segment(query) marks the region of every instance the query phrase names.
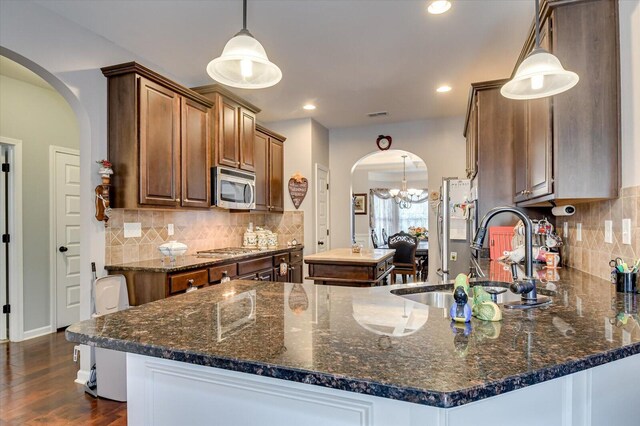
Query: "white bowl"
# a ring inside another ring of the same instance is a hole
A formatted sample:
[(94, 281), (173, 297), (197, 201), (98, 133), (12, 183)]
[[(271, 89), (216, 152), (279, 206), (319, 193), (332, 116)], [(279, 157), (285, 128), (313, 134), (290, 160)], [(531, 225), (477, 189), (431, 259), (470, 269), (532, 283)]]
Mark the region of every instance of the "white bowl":
[(186, 252), (188, 248), (186, 244), (180, 243), (176, 241), (170, 241), (163, 244), (158, 247), (159, 250), (163, 255), (173, 257), (182, 255)]

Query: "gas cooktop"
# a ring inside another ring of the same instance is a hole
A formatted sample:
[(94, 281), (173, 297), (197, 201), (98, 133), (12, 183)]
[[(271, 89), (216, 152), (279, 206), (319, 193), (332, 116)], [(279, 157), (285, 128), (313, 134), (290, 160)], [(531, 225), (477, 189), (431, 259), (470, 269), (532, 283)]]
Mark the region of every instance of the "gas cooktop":
[(256, 248), (232, 247), (224, 248), (199, 251), (197, 252), (197, 256), (204, 257), (208, 257), (231, 256), (240, 255), (253, 253), (260, 252), (260, 250)]

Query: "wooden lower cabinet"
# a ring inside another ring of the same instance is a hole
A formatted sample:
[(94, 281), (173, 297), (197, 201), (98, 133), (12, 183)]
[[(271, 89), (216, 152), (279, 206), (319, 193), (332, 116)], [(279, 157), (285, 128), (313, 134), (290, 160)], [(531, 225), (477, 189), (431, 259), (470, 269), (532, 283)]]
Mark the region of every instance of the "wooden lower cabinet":
[(290, 265), (289, 270), (289, 282), (296, 283), (303, 283), (303, 265), (302, 261), (297, 263), (293, 264)]
[[(232, 279), (247, 280), (289, 282), (302, 283), (302, 250), (296, 248), (285, 252), (267, 256), (259, 253), (255, 257), (236, 262), (231, 261), (226, 264), (195, 268), (190, 270), (170, 273), (139, 270), (120, 270), (116, 267), (106, 267), (110, 274), (122, 274), (126, 278), (130, 305), (136, 306), (184, 293), (190, 287), (203, 287), (220, 284), (223, 277), (227, 276)], [(288, 271), (283, 277), (279, 273), (279, 265), (284, 262), (288, 265)]]

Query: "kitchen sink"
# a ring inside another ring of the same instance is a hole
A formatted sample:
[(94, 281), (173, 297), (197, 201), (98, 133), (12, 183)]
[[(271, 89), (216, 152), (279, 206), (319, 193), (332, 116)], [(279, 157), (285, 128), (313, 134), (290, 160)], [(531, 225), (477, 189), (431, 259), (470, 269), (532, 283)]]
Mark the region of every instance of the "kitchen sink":
[[(454, 302), (452, 291), (454, 285), (448, 284), (446, 285), (411, 287), (403, 288), (391, 291), (391, 293), (409, 300), (437, 308), (449, 309)], [(472, 287), (480, 285), (484, 287), (487, 292), (495, 294), (496, 299), (496, 303), (501, 304), (519, 301), (522, 295), (513, 293), (509, 289), (510, 283), (491, 281), (480, 281), (471, 283)], [(538, 289), (539, 293), (545, 295), (552, 296), (556, 293)]]

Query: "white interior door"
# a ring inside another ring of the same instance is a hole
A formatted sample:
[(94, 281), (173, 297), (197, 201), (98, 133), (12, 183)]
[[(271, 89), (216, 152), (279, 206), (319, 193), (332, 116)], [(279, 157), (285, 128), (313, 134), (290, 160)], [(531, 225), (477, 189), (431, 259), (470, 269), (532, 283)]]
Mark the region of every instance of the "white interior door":
[(79, 154), (55, 151), (54, 213), (55, 217), (55, 252), (56, 328), (64, 327), (79, 320), (80, 292), (80, 179)]
[(329, 169), (316, 163), (316, 188), (315, 192), (316, 206), (316, 252), (318, 253), (326, 251), (330, 249), (329, 229)]
[[(9, 256), (8, 244), (0, 242), (0, 307), (4, 306), (8, 304), (8, 292)], [(7, 173), (0, 172), (0, 235), (5, 234), (9, 234), (8, 223), (8, 208), (9, 198), (8, 178)], [(4, 314), (0, 313), (0, 340), (4, 340), (8, 339), (8, 314)], [(5, 145), (0, 145), (0, 164), (9, 162), (8, 149)]]

